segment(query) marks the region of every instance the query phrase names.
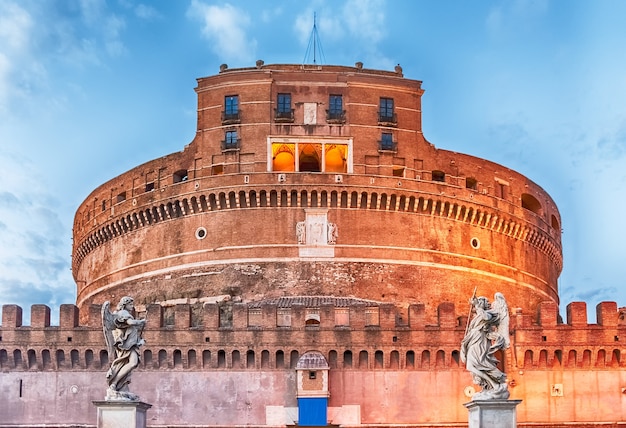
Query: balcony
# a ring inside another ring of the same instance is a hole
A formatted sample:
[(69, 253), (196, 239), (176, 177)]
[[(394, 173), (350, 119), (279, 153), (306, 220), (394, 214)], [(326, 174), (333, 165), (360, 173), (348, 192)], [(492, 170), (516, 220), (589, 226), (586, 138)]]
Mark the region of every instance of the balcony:
[(221, 119), (222, 125), (228, 125), (237, 124), (241, 123), (241, 111), (237, 110), (239, 111), (235, 112), (227, 113), (223, 111), (221, 113)]
[(275, 114), (274, 119), (276, 123), (293, 123), (294, 121), (294, 109), (288, 110), (286, 111), (282, 110), (274, 109)]
[(240, 149), (240, 147), (241, 139), (239, 138), (235, 140), (221, 140), (221, 148), (222, 152), (229, 151), (235, 151)]
[(378, 125), (381, 126), (396, 127), (397, 125), (397, 117), (396, 113), (392, 113), (391, 115), (387, 114), (379, 114), (378, 121)]
[(397, 141), (378, 140), (378, 151), (381, 152), (390, 152), (397, 153)]
[(332, 124), (344, 124), (346, 120), (345, 119), (345, 115), (346, 111), (345, 110), (339, 111), (334, 111), (326, 110), (326, 119), (327, 123)]

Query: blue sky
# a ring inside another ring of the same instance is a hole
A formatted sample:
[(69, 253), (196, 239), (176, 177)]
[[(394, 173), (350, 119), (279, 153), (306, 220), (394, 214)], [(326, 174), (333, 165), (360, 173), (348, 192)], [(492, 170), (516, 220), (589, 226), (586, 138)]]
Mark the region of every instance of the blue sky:
[(559, 206), (563, 225), (564, 269), (560, 279), (561, 312), (570, 301), (586, 301), (592, 314), (599, 301), (611, 300), (626, 307), (626, 230), (623, 225), (626, 199), (626, 1), (530, 1), (423, 1), (403, 0), (221, 1), (43, 0), (0, 0), (0, 304), (18, 303), (28, 320), (31, 304), (46, 303), (53, 309), (53, 323), (58, 325), (58, 305), (75, 301), (75, 286), (71, 274), (71, 229), (75, 209), (96, 186), (136, 165), (182, 149), (194, 137), (196, 116), (195, 78), (216, 74), (223, 62), (231, 67), (252, 66), (258, 58), (270, 63), (303, 63), (315, 14), (324, 55), (318, 63), (349, 65), (361, 60), (367, 68), (392, 69), (399, 62), (407, 78), (423, 80), (423, 125), (425, 137), (438, 147), (489, 159), (525, 174), (549, 192)]

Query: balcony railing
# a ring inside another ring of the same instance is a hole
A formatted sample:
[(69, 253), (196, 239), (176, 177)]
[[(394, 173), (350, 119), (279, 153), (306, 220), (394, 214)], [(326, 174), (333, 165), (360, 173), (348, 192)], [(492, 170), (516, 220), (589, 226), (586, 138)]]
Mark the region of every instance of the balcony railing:
[(232, 113), (227, 113), (223, 111), (222, 110), (221, 117), (222, 125), (239, 124), (241, 121), (241, 112), (239, 109), (239, 111)]
[(392, 142), (380, 140), (378, 142), (378, 151), (393, 152), (397, 152), (397, 141), (390, 141)]
[(379, 126), (397, 126), (397, 118), (396, 113), (392, 113), (391, 115), (387, 114), (383, 114), (379, 113), (378, 122)]
[(240, 148), (241, 139), (239, 138), (235, 140), (221, 140), (221, 150), (224, 151), (239, 150)]
[(275, 113), (275, 122), (284, 123), (290, 123), (294, 122), (294, 111), (293, 109), (286, 111), (279, 111), (278, 109), (274, 109)]
[(346, 111), (345, 110), (339, 111), (334, 111), (326, 110), (326, 119), (327, 123), (334, 124), (344, 124), (346, 120), (345, 119), (345, 115)]

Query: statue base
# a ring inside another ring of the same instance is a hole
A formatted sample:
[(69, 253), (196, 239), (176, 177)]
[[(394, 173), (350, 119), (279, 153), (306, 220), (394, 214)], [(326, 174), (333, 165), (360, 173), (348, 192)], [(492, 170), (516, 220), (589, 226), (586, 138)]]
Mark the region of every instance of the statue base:
[(517, 428), (516, 407), (523, 400), (477, 400), (463, 404), (469, 410), (469, 428)]
[(138, 401), (129, 401), (117, 400), (115, 401), (92, 401), (97, 409), (97, 428), (145, 428), (147, 420), (146, 412), (153, 405)]

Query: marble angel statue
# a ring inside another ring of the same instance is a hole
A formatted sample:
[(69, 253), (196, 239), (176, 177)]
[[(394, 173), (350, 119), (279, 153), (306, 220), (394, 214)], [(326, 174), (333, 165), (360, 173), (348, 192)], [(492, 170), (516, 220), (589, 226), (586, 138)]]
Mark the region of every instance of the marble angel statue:
[(110, 312), (110, 302), (105, 302), (101, 310), (104, 336), (108, 349), (109, 357), (112, 361), (106, 377), (108, 385), (106, 400), (124, 400), (135, 401), (140, 400), (138, 396), (129, 392), (128, 386), (132, 372), (140, 363), (140, 353), (139, 348), (146, 342), (141, 338), (146, 319), (135, 319), (132, 314), (134, 310), (134, 298), (127, 296), (121, 298), (115, 311)]
[(475, 297), (470, 300), (474, 314), (469, 323), (464, 337), (461, 344), (461, 361), (465, 363), (467, 369), (472, 375), (474, 383), (482, 387), (482, 390), (473, 395), (472, 400), (509, 399), (509, 394), (506, 374), (497, 368), (498, 361), (494, 354), (498, 351), (508, 349), (510, 345), (509, 332), (509, 315), (507, 303), (502, 293), (497, 292), (494, 297), (494, 302), (490, 304), (489, 300), (485, 296)]

